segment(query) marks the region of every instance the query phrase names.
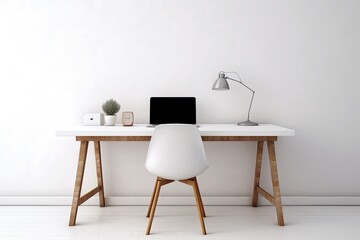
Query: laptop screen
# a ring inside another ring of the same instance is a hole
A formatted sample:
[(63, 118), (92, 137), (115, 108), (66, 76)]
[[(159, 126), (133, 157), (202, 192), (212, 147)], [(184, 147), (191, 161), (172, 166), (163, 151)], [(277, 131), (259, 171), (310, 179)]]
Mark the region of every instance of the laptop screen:
[(150, 123), (155, 125), (160, 124), (175, 123), (192, 124), (196, 124), (196, 97), (150, 97)]

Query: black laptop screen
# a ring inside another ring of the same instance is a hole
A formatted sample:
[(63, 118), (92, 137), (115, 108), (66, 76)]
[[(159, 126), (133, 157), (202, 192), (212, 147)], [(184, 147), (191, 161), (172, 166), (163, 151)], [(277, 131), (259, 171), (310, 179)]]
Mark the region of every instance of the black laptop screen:
[(150, 97), (150, 124), (158, 124), (177, 123), (192, 124), (196, 124), (196, 101), (195, 97)]

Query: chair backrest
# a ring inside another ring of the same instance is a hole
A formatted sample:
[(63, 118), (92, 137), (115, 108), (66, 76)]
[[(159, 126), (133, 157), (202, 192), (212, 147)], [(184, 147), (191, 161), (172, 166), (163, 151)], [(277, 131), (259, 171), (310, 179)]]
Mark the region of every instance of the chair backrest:
[(163, 124), (156, 127), (150, 142), (147, 156), (145, 166), (149, 172), (159, 177), (172, 180), (182, 180), (191, 178), (197, 176), (203, 172), (208, 168), (208, 164), (205, 153), (202, 140), (199, 132), (196, 126), (187, 124)]

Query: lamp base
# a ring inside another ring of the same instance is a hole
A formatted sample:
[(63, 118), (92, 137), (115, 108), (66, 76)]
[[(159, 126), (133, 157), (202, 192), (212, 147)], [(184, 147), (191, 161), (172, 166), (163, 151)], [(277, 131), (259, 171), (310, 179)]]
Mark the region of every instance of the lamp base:
[(236, 125), (243, 126), (258, 126), (258, 123), (252, 122), (248, 120), (246, 120), (248, 121), (240, 122)]

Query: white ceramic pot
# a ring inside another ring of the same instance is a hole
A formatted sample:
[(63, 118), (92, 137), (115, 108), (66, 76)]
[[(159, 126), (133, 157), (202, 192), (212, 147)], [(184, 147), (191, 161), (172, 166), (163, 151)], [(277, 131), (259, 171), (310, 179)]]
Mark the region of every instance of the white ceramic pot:
[(105, 125), (108, 126), (114, 126), (116, 122), (116, 115), (106, 115), (105, 118)]

